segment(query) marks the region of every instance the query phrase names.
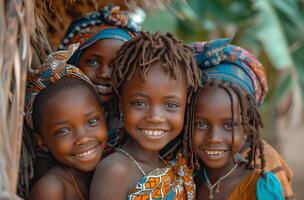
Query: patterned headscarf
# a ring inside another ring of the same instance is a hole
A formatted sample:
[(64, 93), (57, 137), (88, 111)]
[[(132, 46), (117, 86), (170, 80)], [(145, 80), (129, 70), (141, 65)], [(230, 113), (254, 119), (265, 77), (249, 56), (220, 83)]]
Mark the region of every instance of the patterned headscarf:
[(268, 88), (264, 67), (262, 65), (253, 54), (242, 48), (234, 45), (229, 45), (231, 38), (227, 38), (223, 39), (219, 39), (208, 42), (196, 42), (190, 45), (194, 51), (195, 56), (197, 63), (199, 67), (202, 71), (202, 83), (208, 79), (219, 79), (228, 81), (232, 82), (237, 85), (241, 88), (246, 92), (251, 94), (259, 105), (262, 103), (267, 92)]
[(32, 118), (32, 114), (33, 104), (35, 97), (44, 89), (50, 86), (62, 78), (65, 77), (77, 78), (83, 80), (89, 84), (94, 88), (96, 87), (94, 85), (84, 73), (80, 71), (80, 69), (74, 66), (66, 63), (70, 58), (78, 47), (78, 44), (73, 44), (68, 47), (68, 50), (55, 52), (48, 56), (45, 62), (39, 70), (34, 74), (30, 74), (27, 79), (26, 93), (25, 106), (25, 111), (26, 111), (25, 115), (28, 125), (33, 128)]
[(71, 58), (68, 63), (76, 65), (83, 50), (87, 47), (102, 39), (115, 39), (123, 41), (127, 41), (133, 38), (137, 34), (139, 33), (140, 27), (130, 18), (126, 12), (121, 11), (119, 7), (110, 5), (105, 7), (98, 12), (93, 12), (88, 14), (83, 17), (72, 22), (62, 42), (59, 47), (59, 51), (60, 50), (66, 49), (69, 44), (76, 43), (80, 43), (79, 49), (75, 53)]

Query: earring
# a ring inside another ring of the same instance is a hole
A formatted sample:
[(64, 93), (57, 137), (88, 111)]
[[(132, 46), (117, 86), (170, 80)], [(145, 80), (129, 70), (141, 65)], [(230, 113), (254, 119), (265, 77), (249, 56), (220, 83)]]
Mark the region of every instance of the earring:
[(43, 150), (46, 152), (50, 151), (49, 150), (46, 146), (43, 146)]
[(124, 117), (123, 118), (123, 113), (120, 113), (119, 116), (119, 120), (122, 121), (123, 121)]

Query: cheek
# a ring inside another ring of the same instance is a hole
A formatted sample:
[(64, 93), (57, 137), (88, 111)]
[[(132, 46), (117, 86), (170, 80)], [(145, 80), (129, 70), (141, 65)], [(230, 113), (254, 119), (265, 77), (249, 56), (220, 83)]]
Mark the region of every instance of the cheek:
[(178, 113), (172, 113), (172, 114), (170, 113), (168, 117), (169, 118), (172, 125), (176, 131), (181, 132), (184, 126), (184, 113), (185, 112), (181, 111)]
[(196, 149), (202, 144), (203, 140), (204, 139), (203, 134), (198, 131), (195, 131), (194, 133), (193, 140), (193, 144), (195, 149)]
[(89, 79), (94, 79), (96, 72), (97, 74), (97, 69), (94, 68), (94, 69), (91, 67), (84, 66), (80, 66), (79, 69), (88, 76)]
[(67, 139), (62, 139), (62, 138), (59, 140), (54, 139), (49, 142), (48, 141), (48, 146), (54, 156), (56, 156), (58, 154), (62, 154), (69, 153), (71, 149), (73, 144), (72, 145), (71, 140)]

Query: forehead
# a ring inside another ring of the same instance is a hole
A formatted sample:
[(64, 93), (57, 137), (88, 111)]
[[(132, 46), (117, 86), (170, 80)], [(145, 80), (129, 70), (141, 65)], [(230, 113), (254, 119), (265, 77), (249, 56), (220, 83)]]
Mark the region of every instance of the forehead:
[(117, 50), (125, 43), (121, 40), (115, 39), (101, 39), (90, 45), (84, 48), (84, 52), (97, 51), (102, 51), (98, 53), (104, 53), (114, 50), (118, 51)]
[(140, 73), (139, 69), (137, 69), (130, 80), (124, 82), (123, 91), (127, 90), (132, 92), (141, 91), (150, 92), (154, 92), (157, 94), (174, 93), (172, 94), (181, 95), (181, 94), (186, 95), (187, 93), (187, 87), (183, 78), (184, 77), (179, 77), (178, 79), (174, 79), (170, 73), (164, 69), (164, 67), (161, 62), (159, 62), (152, 65), (146, 75)]
[(207, 86), (208, 87), (201, 88), (199, 92), (199, 94), (195, 108), (195, 114), (198, 115), (215, 115), (221, 117), (231, 117), (231, 110), (232, 112), (231, 105), (231, 99), (233, 102), (233, 112), (235, 113), (239, 113), (240, 115), (240, 103), (238, 98), (236, 94), (232, 91), (231, 92), (231, 98), (228, 93), (228, 92), (224, 90), (225, 89), (219, 87)]
[(45, 113), (61, 111), (65, 113), (72, 113), (76, 110), (78, 109), (87, 107), (87, 108), (98, 105), (98, 102), (96, 98), (93, 94), (88, 88), (82, 87), (76, 87), (72, 88), (67, 88), (64, 90), (59, 91), (59, 92), (54, 94), (48, 99), (46, 104), (45, 104), (43, 109)]

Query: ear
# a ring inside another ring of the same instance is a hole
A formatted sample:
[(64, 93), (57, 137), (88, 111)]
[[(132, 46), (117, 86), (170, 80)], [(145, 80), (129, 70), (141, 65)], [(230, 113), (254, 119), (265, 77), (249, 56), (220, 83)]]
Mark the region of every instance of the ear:
[(44, 149), (47, 145), (43, 136), (39, 135), (41, 134), (34, 133), (34, 140), (37, 145), (41, 148)]

